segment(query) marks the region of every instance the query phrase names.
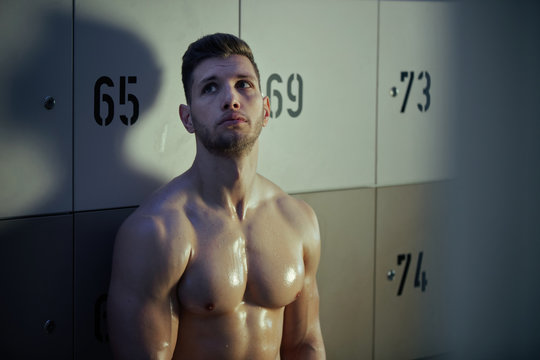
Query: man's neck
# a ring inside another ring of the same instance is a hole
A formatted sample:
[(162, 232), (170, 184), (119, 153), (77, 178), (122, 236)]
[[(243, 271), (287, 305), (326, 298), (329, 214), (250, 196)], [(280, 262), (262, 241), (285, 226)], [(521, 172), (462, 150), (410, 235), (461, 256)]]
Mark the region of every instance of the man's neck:
[(252, 203), (256, 202), (255, 188), (257, 176), (256, 172), (258, 159), (258, 144), (255, 144), (248, 154), (243, 154), (239, 156), (222, 156), (210, 153), (205, 149), (197, 149), (197, 153), (192, 168), (190, 169), (195, 177), (199, 192), (202, 198), (207, 204), (221, 207), (239, 220), (243, 220), (248, 209)]

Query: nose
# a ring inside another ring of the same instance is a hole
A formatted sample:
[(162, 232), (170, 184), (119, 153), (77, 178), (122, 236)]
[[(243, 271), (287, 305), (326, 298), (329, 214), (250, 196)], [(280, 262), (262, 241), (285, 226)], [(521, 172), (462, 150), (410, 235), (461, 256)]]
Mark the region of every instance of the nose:
[(235, 88), (233, 87), (227, 87), (224, 92), (224, 97), (222, 106), (223, 110), (237, 110), (240, 108), (240, 104), (238, 94)]

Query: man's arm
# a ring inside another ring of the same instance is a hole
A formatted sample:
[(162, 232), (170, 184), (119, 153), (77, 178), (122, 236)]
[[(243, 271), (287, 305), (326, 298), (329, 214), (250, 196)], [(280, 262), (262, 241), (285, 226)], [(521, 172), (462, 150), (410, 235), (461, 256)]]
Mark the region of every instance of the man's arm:
[(111, 345), (115, 359), (171, 359), (176, 345), (178, 325), (177, 304), (175, 290), (178, 279), (185, 267), (189, 255), (175, 251), (166, 227), (160, 219), (135, 214), (124, 223), (118, 233), (115, 244), (111, 279), (108, 298), (108, 322)]
[(320, 326), (319, 315), (319, 299), (318, 288), (316, 280), (316, 275), (320, 257), (320, 237), (317, 219), (315, 214), (311, 208), (306, 204), (302, 203), (307, 209), (309, 220), (309, 225), (306, 240), (304, 244), (304, 256), (305, 274), (303, 287), (301, 292), (294, 302), (286, 306), (284, 314), (284, 325), (282, 342), (281, 347), (281, 358), (284, 360), (295, 359), (315, 359), (320, 360), (326, 358), (324, 345)]

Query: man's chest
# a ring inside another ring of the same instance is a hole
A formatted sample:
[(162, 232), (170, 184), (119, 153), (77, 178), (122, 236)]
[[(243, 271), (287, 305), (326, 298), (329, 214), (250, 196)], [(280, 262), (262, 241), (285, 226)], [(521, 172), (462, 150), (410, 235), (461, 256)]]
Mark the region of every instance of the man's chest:
[(179, 282), (178, 291), (180, 304), (188, 311), (198, 313), (212, 312), (217, 313), (232, 311), (242, 302), (248, 302), (265, 308), (278, 308), (291, 303), (302, 289), (304, 269), (302, 240), (297, 232), (279, 221), (257, 220), (248, 222), (242, 226), (218, 219), (209, 218), (204, 226), (196, 230), (191, 259)]

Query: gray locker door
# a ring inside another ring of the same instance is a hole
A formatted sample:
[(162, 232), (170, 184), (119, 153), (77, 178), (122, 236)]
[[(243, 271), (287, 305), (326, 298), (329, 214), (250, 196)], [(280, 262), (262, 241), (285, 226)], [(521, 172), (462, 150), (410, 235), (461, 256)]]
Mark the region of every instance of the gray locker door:
[(0, 8), (0, 169), (0, 218), (67, 212), (72, 209), (72, 0), (39, 1), (35, 0), (2, 0)]
[(90, 359), (112, 359), (112, 354), (109, 347), (106, 318), (106, 303), (111, 269), (113, 245), (117, 230), (121, 224), (132, 212), (134, 208), (126, 208), (75, 214), (74, 230), (75, 238), (75, 282), (74, 313), (75, 359), (79, 360)]
[(0, 343), (3, 359), (71, 359), (73, 355), (73, 244), (73, 219), (71, 215), (56, 216), (0, 221), (0, 243), (2, 247), (0, 254), (0, 266), (2, 277), (2, 318), (5, 324)]

